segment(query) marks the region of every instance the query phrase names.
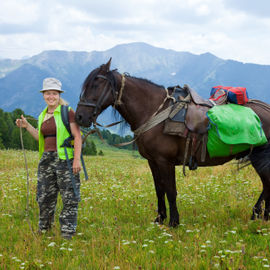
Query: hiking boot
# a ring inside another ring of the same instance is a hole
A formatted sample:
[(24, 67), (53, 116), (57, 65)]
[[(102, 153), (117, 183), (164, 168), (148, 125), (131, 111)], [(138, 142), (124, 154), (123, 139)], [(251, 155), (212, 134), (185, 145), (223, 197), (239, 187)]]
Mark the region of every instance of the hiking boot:
[(41, 229), (43, 230), (39, 229), (38, 228), (37, 234), (39, 235), (43, 235), (48, 232), (48, 229)]
[(67, 240), (71, 240), (74, 234), (68, 233), (63, 233), (61, 234), (62, 238), (63, 238)]

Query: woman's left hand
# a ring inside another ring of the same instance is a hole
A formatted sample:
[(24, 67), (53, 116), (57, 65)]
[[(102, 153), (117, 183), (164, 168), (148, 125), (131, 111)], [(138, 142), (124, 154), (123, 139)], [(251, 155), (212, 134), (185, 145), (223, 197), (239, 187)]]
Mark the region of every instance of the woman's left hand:
[(81, 170), (81, 165), (80, 160), (78, 160), (74, 159), (73, 162), (73, 173), (76, 174), (80, 172)]

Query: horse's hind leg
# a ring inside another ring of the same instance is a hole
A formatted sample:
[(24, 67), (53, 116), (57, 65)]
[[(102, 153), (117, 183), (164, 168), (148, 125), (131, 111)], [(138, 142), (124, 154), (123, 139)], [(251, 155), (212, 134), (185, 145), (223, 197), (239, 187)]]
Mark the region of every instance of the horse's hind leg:
[(270, 200), (269, 191), (268, 189), (268, 194), (266, 195), (265, 202), (265, 207), (264, 216), (264, 220), (267, 220), (268, 221), (270, 217), (269, 218), (270, 212)]
[(268, 178), (267, 185), (268, 186), (264, 187), (264, 193), (265, 207), (264, 216), (264, 220), (267, 220), (267, 222), (270, 218), (270, 190), (270, 178)]
[(268, 145), (261, 147), (255, 148), (250, 156), (250, 159), (253, 166), (260, 177), (263, 185), (263, 190), (258, 200), (253, 209), (253, 212), (252, 219), (255, 219), (257, 215), (259, 218), (262, 212), (262, 208), (261, 206), (263, 199), (265, 202), (265, 207), (264, 218), (265, 220), (269, 220), (270, 207), (270, 146), (268, 143)]
[(264, 199), (264, 192), (263, 190), (257, 202), (254, 206), (253, 208), (253, 212), (252, 215), (251, 220), (255, 220), (257, 218), (261, 218), (262, 210), (262, 202)]

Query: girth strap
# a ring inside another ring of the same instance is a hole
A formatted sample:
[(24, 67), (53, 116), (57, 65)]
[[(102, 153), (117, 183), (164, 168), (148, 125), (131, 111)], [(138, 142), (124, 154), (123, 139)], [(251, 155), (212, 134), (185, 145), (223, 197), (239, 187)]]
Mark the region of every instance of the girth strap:
[[(152, 128), (165, 120), (170, 116), (171, 118), (171, 113), (176, 114), (177, 111), (181, 110), (182, 107), (186, 106), (186, 103), (190, 101), (190, 95), (189, 95), (178, 103), (180, 104), (176, 106), (178, 107), (173, 109), (173, 106), (173, 105), (170, 106), (163, 110), (157, 114), (154, 114), (149, 120), (134, 131), (133, 132), (136, 137)], [(165, 99), (165, 100), (169, 98), (170, 96), (167, 95)], [(164, 104), (164, 101), (161, 107), (159, 107), (158, 112)]]
[(151, 118), (144, 124), (134, 131), (135, 136), (138, 136), (143, 133), (147, 131), (157, 125), (163, 121), (167, 119), (171, 111), (172, 107), (173, 106), (169, 106), (169, 107), (159, 113), (153, 117)]

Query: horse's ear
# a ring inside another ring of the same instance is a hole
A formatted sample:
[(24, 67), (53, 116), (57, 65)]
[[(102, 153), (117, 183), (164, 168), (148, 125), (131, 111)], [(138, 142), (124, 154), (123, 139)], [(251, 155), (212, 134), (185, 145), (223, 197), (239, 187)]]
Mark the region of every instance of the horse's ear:
[(107, 72), (111, 71), (110, 70), (110, 68), (112, 57), (110, 57), (110, 58), (106, 65), (105, 66)]

